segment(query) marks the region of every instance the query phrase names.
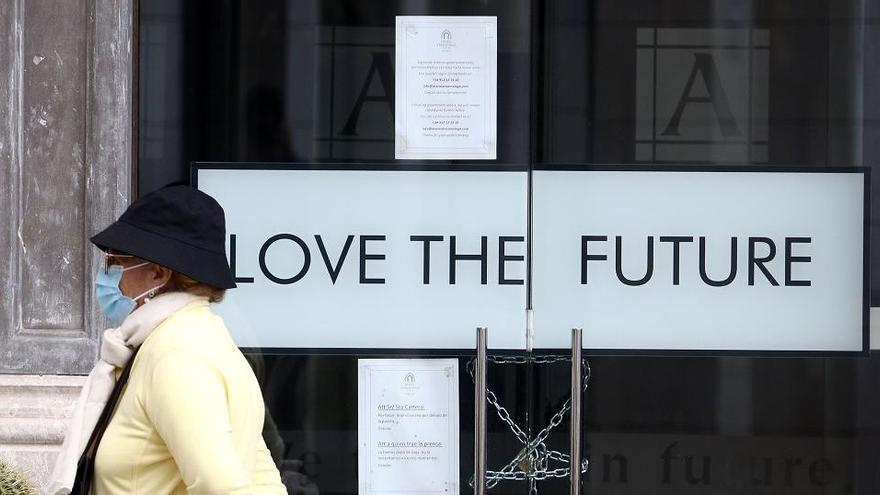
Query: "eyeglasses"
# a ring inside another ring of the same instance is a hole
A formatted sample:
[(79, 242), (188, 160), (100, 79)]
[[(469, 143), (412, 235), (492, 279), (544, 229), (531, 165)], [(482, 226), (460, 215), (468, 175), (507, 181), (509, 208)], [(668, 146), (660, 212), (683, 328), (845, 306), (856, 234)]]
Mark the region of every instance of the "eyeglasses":
[(103, 269), (105, 273), (109, 273), (109, 267), (113, 265), (118, 265), (121, 263), (114, 262), (118, 259), (135, 258), (135, 256), (126, 254), (110, 252), (102, 252), (103, 256)]

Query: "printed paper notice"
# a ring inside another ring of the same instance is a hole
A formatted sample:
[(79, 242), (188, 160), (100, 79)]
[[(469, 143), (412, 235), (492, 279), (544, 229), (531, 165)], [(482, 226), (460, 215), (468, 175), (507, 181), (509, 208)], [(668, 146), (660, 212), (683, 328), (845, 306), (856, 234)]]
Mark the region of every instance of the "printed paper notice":
[(496, 123), (497, 85), (497, 18), (470, 16), (396, 16), (395, 136), (395, 159), (495, 159), (497, 139)]
[(358, 363), (358, 472), (359, 494), (368, 495), (384, 493), (438, 495), (459, 495), (459, 483), (458, 361), (454, 359), (360, 359)]

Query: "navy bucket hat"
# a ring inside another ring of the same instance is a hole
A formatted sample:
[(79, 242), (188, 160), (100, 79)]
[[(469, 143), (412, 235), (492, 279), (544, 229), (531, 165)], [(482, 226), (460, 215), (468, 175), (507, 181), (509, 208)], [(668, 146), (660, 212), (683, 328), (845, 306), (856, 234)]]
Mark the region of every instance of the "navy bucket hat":
[(236, 288), (225, 251), (225, 215), (223, 209), (215, 199), (203, 192), (188, 186), (178, 185), (164, 188), (147, 194), (130, 205), (117, 221), (90, 239), (102, 251), (112, 250), (132, 255), (163, 266), (210, 286), (220, 289)]

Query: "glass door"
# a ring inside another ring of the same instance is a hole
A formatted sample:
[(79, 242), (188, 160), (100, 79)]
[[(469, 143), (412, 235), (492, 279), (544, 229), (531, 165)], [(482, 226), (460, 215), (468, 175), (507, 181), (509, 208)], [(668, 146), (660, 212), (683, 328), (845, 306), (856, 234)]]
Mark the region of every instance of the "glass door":
[[(457, 453), (459, 468), (448, 492), (467, 493), (473, 491), (476, 327), (488, 326), (486, 381), (486, 469), (502, 474), (487, 481), (493, 492), (528, 493), (527, 472), (557, 468), (565, 450), (527, 446), (534, 436), (532, 391), (535, 360), (526, 352), (528, 176), (531, 148), (531, 2), (451, 2), (270, 1), (266, 2), (143, 0), (140, 5), (140, 92), (138, 185), (140, 195), (176, 180), (189, 181), (218, 198), (226, 209), (230, 256), (240, 285), (218, 309), (256, 371), (267, 406), (264, 435), (290, 493), (352, 494), (364, 493), (363, 438), (364, 373), (391, 373), (386, 365), (417, 366), (451, 359), (457, 371)], [(497, 16), (497, 158), (480, 160), (394, 160), (395, 16)], [(387, 433), (418, 414), (396, 410), (382, 414), (376, 434)], [(401, 390), (416, 394), (424, 377), (416, 370), (402, 374)], [(394, 465), (394, 445), (369, 457)], [(413, 446), (402, 455), (432, 457), (431, 447)], [(384, 466), (376, 465), (370, 479), (379, 484)]]

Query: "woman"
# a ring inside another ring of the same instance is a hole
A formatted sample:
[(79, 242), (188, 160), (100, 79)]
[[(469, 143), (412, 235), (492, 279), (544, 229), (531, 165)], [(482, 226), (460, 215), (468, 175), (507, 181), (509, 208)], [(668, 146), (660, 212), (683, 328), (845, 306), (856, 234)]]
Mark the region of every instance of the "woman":
[(265, 408), (255, 375), (228, 334), (221, 318), (212, 312), (209, 303), (222, 300), (225, 290), (236, 287), (225, 254), (225, 217), (221, 206), (212, 197), (187, 186), (172, 186), (149, 194), (132, 204), (115, 223), (90, 239), (106, 256), (96, 278), (96, 298), (101, 308), (115, 327), (104, 332), (100, 360), (84, 385), (73, 421), (55, 468), (50, 493), (68, 493), (75, 477), (76, 466), (119, 375), (132, 358), (130, 374), (96, 449), (92, 495), (118, 494), (178, 494), (287, 493), (261, 436)]

